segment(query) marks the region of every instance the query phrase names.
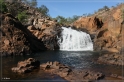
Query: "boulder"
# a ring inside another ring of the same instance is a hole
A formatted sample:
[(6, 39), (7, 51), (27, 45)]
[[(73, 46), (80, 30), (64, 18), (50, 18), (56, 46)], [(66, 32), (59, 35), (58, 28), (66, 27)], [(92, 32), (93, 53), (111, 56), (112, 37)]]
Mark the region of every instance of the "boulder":
[(4, 40), (4, 44), (7, 45), (11, 44), (10, 43), (10, 41), (8, 40)]
[(30, 30), (36, 30), (36, 28), (32, 25), (30, 26), (28, 26), (27, 29)]
[(14, 72), (22, 73), (26, 73), (30, 72), (34, 69), (38, 68), (40, 65), (40, 61), (37, 60), (33, 58), (28, 58), (27, 60), (18, 62), (17, 67), (14, 67), (10, 69)]
[[(81, 69), (83, 70), (78, 70), (72, 69), (68, 66), (55, 61), (56, 62), (50, 62), (44, 63), (39, 66), (41, 66), (41, 70), (42, 68), (43, 70), (53, 74), (55, 74), (59, 75), (59, 76), (64, 78), (65, 79), (69, 81), (73, 81), (71, 80), (76, 81), (82, 81), (87, 80), (92, 81), (99, 80), (104, 78), (104, 74), (103, 74), (99, 72), (94, 72), (89, 70), (85, 70)], [(58, 68), (56, 68), (57, 65)], [(46, 68), (48, 69), (43, 69)], [(53, 64), (50, 64), (51, 63)]]
[(37, 18), (34, 18), (33, 25), (34, 26), (36, 30), (30, 30), (31, 28), (29, 30), (32, 34), (40, 40), (43, 41), (43, 42), (46, 48), (47, 46), (47, 49), (52, 50), (60, 48), (59, 47), (57, 40), (57, 38), (61, 31), (59, 24), (56, 24), (58, 23), (54, 21), (49, 19), (46, 17), (41, 17)]
[(107, 48), (103, 50), (105, 50), (110, 51), (108, 52), (113, 52), (118, 53), (119, 51), (115, 48)]

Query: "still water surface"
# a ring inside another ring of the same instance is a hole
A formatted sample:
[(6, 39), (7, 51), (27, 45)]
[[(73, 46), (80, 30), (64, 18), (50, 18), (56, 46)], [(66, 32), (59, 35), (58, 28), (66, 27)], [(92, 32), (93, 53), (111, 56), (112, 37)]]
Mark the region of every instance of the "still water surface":
[(44, 70), (37, 69), (30, 73), (25, 74), (21, 74), (13, 73), (11, 70), (11, 68), (16, 66), (18, 62), (18, 61), (22, 61), (30, 57), (36, 58), (37, 59), (42, 63), (46, 63), (48, 61), (58, 61), (69, 66), (70, 66), (75, 69), (89, 69), (94, 71), (98, 71), (101, 72), (106, 75), (109, 75), (113, 73), (114, 74), (122, 75), (122, 67), (120, 66), (111, 65), (99, 64), (96, 62), (97, 58), (102, 54), (99, 52), (83, 51), (74, 52), (76, 51), (44, 51), (46, 52), (36, 53), (31, 55), (21, 56), (9, 57), (11, 56), (7, 57), (2, 57), (2, 67), (1, 67), (2, 69), (1, 76), (3, 79), (4, 81), (4, 78), (8, 78), (7, 82), (8, 81), (9, 82), (9, 80), (15, 81), (19, 81), (23, 82), (23, 80), (31, 80), (35, 82), (37, 81), (35, 80), (40, 81), (65, 81), (63, 82), (67, 81), (62, 78), (56, 75), (52, 75), (43, 71)]

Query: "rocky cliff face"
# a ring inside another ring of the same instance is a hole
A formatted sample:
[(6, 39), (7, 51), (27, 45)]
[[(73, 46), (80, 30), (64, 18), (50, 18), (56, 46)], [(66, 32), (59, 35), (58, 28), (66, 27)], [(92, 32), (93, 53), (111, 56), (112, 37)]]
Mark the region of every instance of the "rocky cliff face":
[(0, 13), (0, 20), (3, 20), (0, 23), (1, 24), (0, 31), (1, 36), (0, 45), (1, 43), (0, 48), (1, 46), (0, 51), (2, 54), (3, 55), (21, 55), (30, 54), (31, 52), (44, 50), (46, 49), (42, 41), (38, 40), (35, 36), (31, 34), (31, 32), (26, 29), (18, 20), (19, 19), (17, 19), (10, 14), (8, 13)]
[(114, 8), (104, 12), (95, 14), (93, 16), (87, 17), (82, 17), (73, 23), (73, 25), (77, 28), (84, 28), (91, 34), (95, 34), (95, 36), (93, 40), (94, 42), (94, 50), (105, 50), (113, 52), (121, 52), (123, 49), (123, 42), (124, 42), (122, 38), (123, 38), (123, 29), (124, 25), (122, 17), (122, 11), (124, 4), (120, 4), (120, 5)]
[(56, 21), (52, 20), (48, 17), (46, 18), (47, 17), (42, 18), (44, 17), (40, 18), (42, 17), (38, 18), (34, 18), (33, 22), (34, 23), (27, 27), (27, 28), (32, 34), (40, 40), (43, 41), (43, 42), (47, 48), (48, 49), (50, 50), (59, 49), (59, 46), (57, 40), (58, 42), (58, 38), (57, 38), (61, 31), (61, 27), (58, 25)]
[[(34, 8), (28, 6), (18, 1), (15, 5), (14, 1), (13, 3), (7, 2), (7, 4), (11, 7), (9, 8), (13, 8), (13, 11), (18, 10), (16, 9), (26, 10), (26, 14), (28, 15), (27, 21), (22, 24), (26, 25), (24, 26), (15, 18), (12, 15), (8, 14), (1, 14), (1, 20), (4, 21), (0, 24), (2, 25), (1, 28), (0, 32), (2, 33), (1, 48), (2, 46), (1, 52), (6, 51), (13, 52), (22, 53), (18, 51), (31, 51), (29, 50), (38, 51), (45, 50), (46, 48), (50, 50), (59, 49), (59, 46), (57, 42), (58, 41), (58, 37), (60, 34), (62, 30), (61, 31), (61, 26), (56, 22), (58, 21), (53, 20), (46, 16), (43, 16), (42, 13), (40, 13)], [(124, 42), (122, 38), (124, 34), (123, 29), (124, 25), (123, 24), (123, 20), (121, 14), (122, 13), (121, 11), (124, 4), (119, 5), (119, 6), (109, 10), (101, 13), (95, 14), (93, 16), (87, 17), (82, 17), (73, 23), (73, 26), (77, 28), (75, 29), (82, 30), (86, 30), (91, 35), (93, 35), (93, 37), (91, 37), (94, 43), (94, 50), (105, 50), (115, 52), (121, 52), (123, 49), (122, 43)], [(17, 8), (14, 6), (19, 5), (21, 6), (17, 6)], [(14, 14), (16, 15), (17, 14), (13, 12), (13, 14)], [(20, 45), (21, 43), (21, 46), (17, 46)], [(17, 51), (12, 51), (15, 50)]]
[(26, 4), (20, 0), (16, 1), (12, 0), (5, 0), (5, 2), (9, 13), (10, 12), (13, 16), (17, 16), (19, 14), (17, 13), (24, 12), (24, 10), (27, 16), (28, 17), (24, 20), (26, 21), (21, 21), (23, 25), (31, 24), (30, 20), (32, 20), (32, 18), (38, 18), (44, 16), (44, 15), (37, 10), (37, 9)]
[[(45, 16), (41, 13), (35, 8), (29, 6), (24, 3), (19, 1), (15, 2), (6, 1), (7, 6), (8, 10), (12, 10), (11, 11), (14, 16), (16, 16), (18, 12), (16, 10), (20, 9), (18, 10), (21, 11), (25, 11), (27, 16), (27, 17), (26, 21), (22, 22), (23, 25), (25, 25), (27, 31), (31, 32), (29, 33), (31, 34), (40, 41), (43, 42), (43, 43), (48, 50), (60, 49), (59, 48), (57, 41), (57, 37), (59, 34), (61, 30), (60, 26), (56, 23), (58, 22), (49, 18), (51, 17)], [(14, 11), (16, 12), (13, 12)], [(39, 46), (40, 48), (40, 45)]]
[(87, 29), (89, 33), (95, 32), (102, 27), (103, 23), (100, 19), (95, 16), (91, 17), (82, 17), (78, 19), (78, 20), (73, 23), (73, 26), (79, 29)]

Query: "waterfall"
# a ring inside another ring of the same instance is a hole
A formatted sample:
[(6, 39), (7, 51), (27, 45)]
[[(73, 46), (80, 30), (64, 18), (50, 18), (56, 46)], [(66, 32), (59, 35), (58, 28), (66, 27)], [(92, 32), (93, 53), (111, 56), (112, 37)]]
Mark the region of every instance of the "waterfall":
[(57, 38), (60, 39), (58, 41), (60, 48), (60, 50), (71, 51), (87, 51), (88, 50), (92, 51), (93, 49), (93, 44), (91, 40), (90, 35), (84, 32), (75, 30), (70, 27), (69, 28), (63, 27), (62, 27), (63, 31), (61, 33), (61, 37)]

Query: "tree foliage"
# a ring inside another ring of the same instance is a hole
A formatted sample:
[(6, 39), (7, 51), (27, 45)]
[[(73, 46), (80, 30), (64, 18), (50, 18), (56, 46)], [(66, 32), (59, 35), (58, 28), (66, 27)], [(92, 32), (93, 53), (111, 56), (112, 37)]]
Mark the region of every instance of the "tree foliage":
[(109, 7), (108, 6), (104, 6), (104, 7), (99, 9), (98, 11), (104, 11), (102, 10), (108, 11), (109, 9)]
[(19, 20), (19, 21), (24, 22), (27, 17), (26, 12), (24, 10), (23, 12), (19, 12), (17, 16)]
[(57, 16), (56, 19), (60, 24), (63, 24), (67, 22), (67, 19), (62, 16)]
[(55, 19), (57, 20), (59, 24), (64, 25), (68, 25), (72, 23), (77, 20), (80, 16), (74, 15), (75, 16), (66, 18), (62, 16), (57, 16)]
[(4, 1), (5, 0), (0, 0), (0, 8), (1, 6), (0, 11), (3, 12), (8, 12), (7, 6), (6, 5)]
[(36, 7), (37, 5), (37, 0), (20, 0), (23, 2), (28, 5), (32, 7)]
[(43, 15), (48, 16), (49, 9), (44, 5), (41, 5), (41, 6), (37, 8), (39, 12), (41, 12)]

